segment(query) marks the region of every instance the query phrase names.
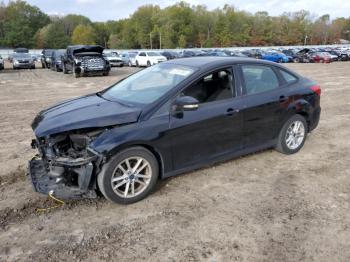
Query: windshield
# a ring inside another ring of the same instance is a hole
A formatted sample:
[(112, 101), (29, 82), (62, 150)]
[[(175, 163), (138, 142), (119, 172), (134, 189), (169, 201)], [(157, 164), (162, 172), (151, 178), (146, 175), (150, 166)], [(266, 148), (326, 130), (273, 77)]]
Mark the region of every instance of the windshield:
[(137, 56), (136, 55), (135, 53), (131, 53), (130, 55), (129, 53), (129, 57), (133, 58)]
[(64, 51), (55, 51), (54, 55), (56, 59), (57, 58), (58, 58), (64, 55)]
[(17, 53), (19, 54), (14, 54), (13, 57), (15, 59), (31, 59), (31, 56), (29, 54), (25, 53)]
[(114, 53), (105, 53), (105, 56), (108, 57), (118, 57), (118, 55)]
[(155, 101), (166, 93), (182, 81), (190, 76), (195, 70), (194, 68), (173, 64), (158, 64), (140, 71), (121, 81), (105, 91), (102, 95), (106, 99), (123, 103), (142, 104), (149, 104)]
[(147, 55), (150, 56), (161, 56), (159, 53), (155, 52), (147, 52)]

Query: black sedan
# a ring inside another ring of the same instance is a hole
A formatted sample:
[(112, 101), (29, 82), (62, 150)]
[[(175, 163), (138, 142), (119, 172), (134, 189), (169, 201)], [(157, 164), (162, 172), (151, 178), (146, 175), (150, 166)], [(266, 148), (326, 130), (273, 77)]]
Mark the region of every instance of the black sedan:
[(100, 92), (63, 102), (40, 112), (31, 124), (36, 136), (31, 145), (39, 150), (39, 154), (29, 162), (29, 175), (36, 191), (65, 198), (95, 197), (98, 190), (108, 199), (114, 202), (128, 204), (141, 200), (153, 190), (158, 180), (211, 164), (267, 148), (274, 148), (283, 154), (294, 154), (302, 148), (308, 133), (317, 127), (320, 115), (320, 87), (314, 82), (295, 73), (278, 64), (269, 62), (246, 58), (199, 57), (195, 58), (179, 59), (158, 64), (138, 72)]

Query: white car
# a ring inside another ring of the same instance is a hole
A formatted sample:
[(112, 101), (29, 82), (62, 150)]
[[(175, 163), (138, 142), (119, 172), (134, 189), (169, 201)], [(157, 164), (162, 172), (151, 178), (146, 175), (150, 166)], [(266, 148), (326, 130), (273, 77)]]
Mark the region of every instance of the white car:
[(142, 51), (138, 53), (135, 60), (136, 60), (136, 65), (137, 67), (142, 66), (149, 66), (162, 62), (166, 61), (167, 59), (159, 53), (154, 51)]
[(122, 59), (117, 53), (113, 52), (109, 53), (103, 53), (104, 58), (109, 61), (109, 62), (111, 66), (112, 67), (122, 67), (124, 65)]
[(2, 57), (0, 55), (0, 70), (3, 70), (4, 68), (4, 61)]

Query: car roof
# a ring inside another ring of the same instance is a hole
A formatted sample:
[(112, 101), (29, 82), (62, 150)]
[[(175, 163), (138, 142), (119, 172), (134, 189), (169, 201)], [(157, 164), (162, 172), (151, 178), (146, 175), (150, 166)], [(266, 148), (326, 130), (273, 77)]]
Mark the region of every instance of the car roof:
[(221, 66), (240, 63), (253, 63), (260, 64), (275, 65), (277, 64), (269, 61), (252, 58), (238, 57), (225, 57), (205, 56), (201, 56), (202, 57), (179, 58), (181, 59), (172, 60), (164, 62), (164, 63), (168, 63), (186, 66), (201, 68), (208, 68), (217, 66)]

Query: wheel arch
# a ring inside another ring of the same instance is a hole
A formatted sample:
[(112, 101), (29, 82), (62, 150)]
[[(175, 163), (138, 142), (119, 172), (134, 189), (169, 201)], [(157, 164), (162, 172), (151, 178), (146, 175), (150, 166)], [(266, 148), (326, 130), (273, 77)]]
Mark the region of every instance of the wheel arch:
[(158, 177), (163, 179), (164, 169), (164, 161), (162, 155), (158, 149), (154, 146), (144, 142), (145, 141), (141, 141), (137, 142), (129, 143), (122, 144), (114, 148), (106, 154), (106, 162), (107, 164), (110, 160), (112, 158), (120, 152), (126, 149), (134, 147), (142, 147), (146, 149), (152, 153), (155, 157), (157, 161), (159, 168), (159, 173)]

